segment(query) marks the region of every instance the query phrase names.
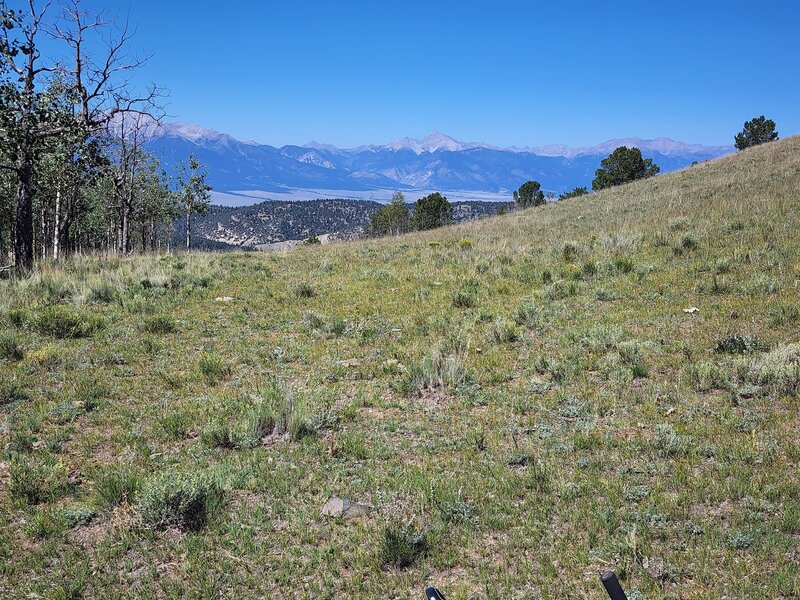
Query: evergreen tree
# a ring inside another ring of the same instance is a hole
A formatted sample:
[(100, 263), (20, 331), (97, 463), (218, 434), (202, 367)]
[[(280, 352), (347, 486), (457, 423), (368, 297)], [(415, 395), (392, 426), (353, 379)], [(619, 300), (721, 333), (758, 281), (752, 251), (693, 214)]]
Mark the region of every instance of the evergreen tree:
[(513, 192), (513, 198), (515, 203), (521, 208), (525, 208), (542, 205), (546, 203), (545, 195), (541, 190), (541, 184), (537, 181), (527, 181), (521, 185), (518, 191)]
[(436, 192), (417, 200), (414, 206), (413, 221), (414, 228), (421, 231), (441, 227), (450, 223), (452, 219), (452, 208), (447, 198)]
[(762, 115), (744, 123), (743, 130), (735, 136), (735, 147), (740, 151), (750, 147), (773, 141), (778, 139), (778, 134), (775, 123), (772, 119), (767, 119)]
[(592, 183), (593, 190), (599, 190), (656, 175), (661, 169), (650, 159), (644, 159), (639, 149), (635, 147), (630, 148), (623, 146), (617, 148), (607, 157), (601, 161), (601, 167), (595, 171), (595, 178)]

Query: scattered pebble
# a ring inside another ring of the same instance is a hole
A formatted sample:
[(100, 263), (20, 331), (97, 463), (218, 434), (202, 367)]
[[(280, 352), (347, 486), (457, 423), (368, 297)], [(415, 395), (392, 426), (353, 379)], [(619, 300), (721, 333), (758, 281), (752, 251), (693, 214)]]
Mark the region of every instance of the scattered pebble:
[(362, 504), (354, 503), (349, 500), (336, 497), (331, 497), (321, 509), (321, 515), (336, 518), (341, 518), (349, 520), (361, 518), (369, 515), (373, 511), (372, 507)]

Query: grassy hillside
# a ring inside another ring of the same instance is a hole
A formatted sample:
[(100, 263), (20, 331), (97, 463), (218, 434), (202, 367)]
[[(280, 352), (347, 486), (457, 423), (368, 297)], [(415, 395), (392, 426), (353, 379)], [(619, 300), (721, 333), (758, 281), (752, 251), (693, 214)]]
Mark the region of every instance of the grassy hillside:
[[(614, 567), (639, 598), (797, 598), (800, 594), (799, 412), (800, 365), (800, 138), (793, 138), (640, 183), (527, 211), (406, 237), (274, 253), (75, 260), (22, 281), (0, 281), (0, 597), (285, 597), (333, 598), (421, 598), (424, 583), (436, 582), (450, 598), (601, 598), (597, 572)], [(351, 519), (322, 517), (319, 510), (332, 495), (375, 507), (371, 514)]]

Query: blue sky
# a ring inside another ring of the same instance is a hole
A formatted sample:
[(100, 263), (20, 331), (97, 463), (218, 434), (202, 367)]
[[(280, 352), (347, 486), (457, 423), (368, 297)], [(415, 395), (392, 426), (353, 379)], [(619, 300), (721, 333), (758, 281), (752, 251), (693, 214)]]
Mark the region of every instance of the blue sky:
[(404, 136), (421, 137), (435, 129), (464, 140), (523, 146), (556, 143), (590, 145), (616, 136), (665, 137), (696, 143), (728, 145), (745, 120), (762, 113), (776, 120), (781, 137), (800, 132), (800, 0), (595, 1), (403, 1), (288, 1), (144, 0), (107, 2), (84, 0), (83, 5), (127, 17), (138, 29), (132, 47), (154, 56), (138, 76), (170, 88), (168, 111), (173, 120), (192, 122), (230, 133), (238, 138), (276, 145), (316, 140), (347, 147), (368, 143), (385, 143)]

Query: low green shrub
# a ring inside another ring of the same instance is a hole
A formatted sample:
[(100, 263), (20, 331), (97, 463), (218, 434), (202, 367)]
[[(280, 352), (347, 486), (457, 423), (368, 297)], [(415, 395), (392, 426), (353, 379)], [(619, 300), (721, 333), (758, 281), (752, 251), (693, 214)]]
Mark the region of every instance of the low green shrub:
[(720, 339), (716, 341), (713, 348), (713, 352), (719, 354), (743, 354), (756, 352), (763, 348), (763, 344), (756, 336), (750, 335), (745, 335), (733, 334)]
[(185, 530), (197, 531), (204, 527), (209, 517), (221, 503), (223, 492), (218, 483), (210, 475), (182, 472), (165, 472), (154, 476), (143, 483), (138, 499), (137, 508), (144, 524), (155, 529), (175, 527)]
[(89, 507), (83, 506), (64, 507), (60, 513), (64, 523), (69, 528), (80, 526), (87, 525), (93, 520), (96, 515), (95, 510)]
[(491, 337), (494, 342), (499, 343), (512, 343), (516, 341), (520, 338), (520, 333), (517, 325), (515, 322), (505, 319), (498, 319), (493, 325), (491, 329)]
[(456, 308), (472, 308), (476, 305), (479, 288), (479, 284), (477, 280), (473, 279), (469, 279), (462, 282), (457, 290), (453, 293), (452, 300), (453, 306)]
[(18, 377), (14, 376), (0, 382), (0, 406), (30, 400), (31, 396), (25, 383)]
[(177, 325), (171, 317), (167, 315), (155, 315), (145, 319), (143, 323), (143, 330), (149, 333), (156, 334), (169, 334), (177, 332)]
[(9, 334), (0, 334), (0, 360), (15, 361), (19, 361), (23, 359), (25, 355), (25, 350), (19, 341), (17, 337)]
[(47, 462), (35, 462), (31, 460), (18, 460), (12, 462), (9, 469), (9, 490), (12, 496), (22, 499), (28, 504), (35, 505), (56, 500), (70, 492), (74, 487), (69, 478), (68, 470), (62, 463), (53, 461)]
[(696, 391), (705, 392), (715, 389), (726, 389), (729, 384), (729, 377), (718, 365), (706, 362), (690, 364), (686, 371), (689, 380), (692, 386)]
[(33, 539), (43, 540), (57, 535), (63, 531), (66, 525), (63, 520), (61, 514), (49, 508), (39, 508), (24, 527), (26, 534)]
[(573, 262), (578, 255), (579, 251), (579, 247), (577, 242), (573, 241), (567, 241), (562, 244), (561, 250), (561, 254), (564, 261), (569, 262)]
[(112, 468), (102, 473), (96, 478), (94, 488), (94, 504), (101, 510), (107, 511), (123, 503), (133, 503), (141, 486), (139, 478), (127, 469)]
[(427, 388), (442, 388), (453, 390), (467, 383), (468, 379), (465, 364), (465, 349), (458, 344), (451, 344), (443, 342), (438, 345), (420, 361), (414, 363), (409, 367), (400, 383), (400, 390), (409, 395), (417, 395)]
[(89, 337), (102, 326), (102, 322), (96, 318), (88, 318), (70, 309), (60, 306), (51, 306), (46, 308), (35, 318), (34, 323), (35, 328), (39, 333), (59, 339)]
[(613, 259), (611, 263), (612, 269), (618, 273), (627, 274), (633, 272), (634, 268), (634, 264), (629, 258), (618, 257)]
[(212, 353), (206, 353), (201, 356), (199, 363), (199, 370), (208, 385), (213, 386), (219, 381), (225, 379), (231, 375), (232, 371), (230, 365), (226, 364), (223, 359), (219, 355)]
[(750, 361), (741, 363), (738, 369), (740, 379), (754, 385), (763, 386), (778, 394), (790, 394), (800, 391), (800, 342), (781, 346)]
[(529, 329), (535, 329), (541, 326), (542, 316), (540, 306), (532, 299), (526, 299), (521, 302), (514, 311), (512, 315), (514, 322)]
[(317, 294), (314, 288), (310, 284), (306, 283), (301, 283), (296, 286), (294, 292), (296, 297), (301, 298), (314, 298)]
[(428, 549), (427, 536), (423, 533), (416, 531), (405, 525), (390, 523), (384, 526), (381, 543), (381, 561), (384, 566), (393, 566), (401, 569), (413, 565), (417, 559), (427, 553)]

